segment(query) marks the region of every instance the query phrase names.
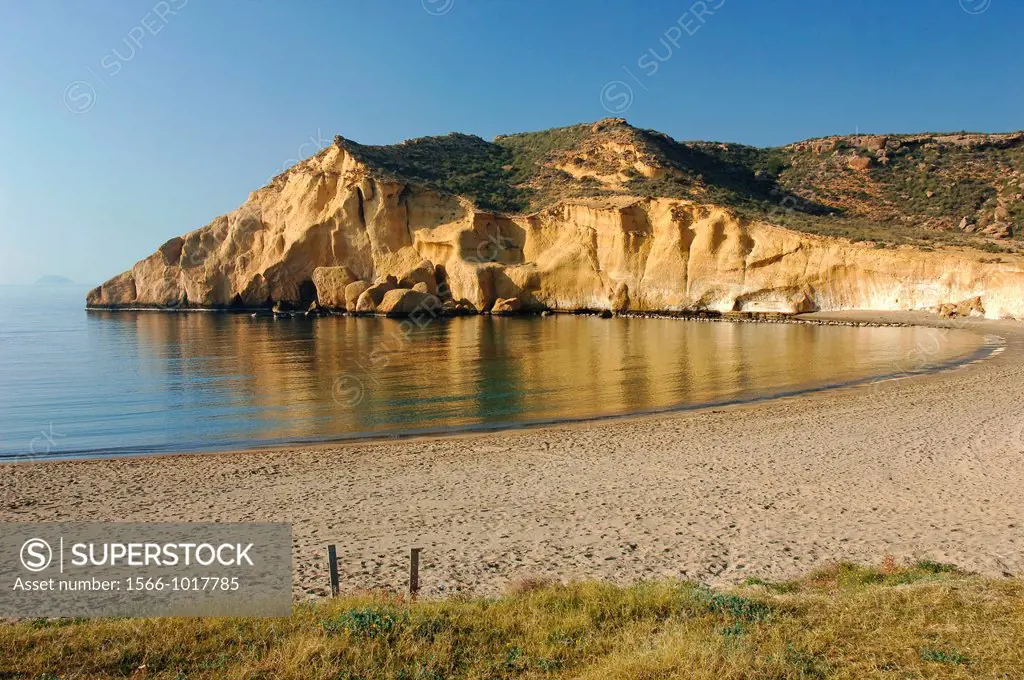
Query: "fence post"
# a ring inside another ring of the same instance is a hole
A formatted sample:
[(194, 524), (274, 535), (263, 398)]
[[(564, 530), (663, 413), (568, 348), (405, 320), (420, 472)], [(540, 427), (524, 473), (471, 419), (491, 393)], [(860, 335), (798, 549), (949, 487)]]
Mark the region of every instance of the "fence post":
[(410, 554), (410, 568), (409, 589), (410, 595), (414, 596), (418, 593), (420, 588), (419, 583), (419, 558), (422, 548), (412, 548)]
[(332, 597), (337, 597), (339, 593), (339, 580), (337, 564), (336, 550), (335, 545), (331, 544), (328, 547), (328, 564), (330, 577), (331, 591)]

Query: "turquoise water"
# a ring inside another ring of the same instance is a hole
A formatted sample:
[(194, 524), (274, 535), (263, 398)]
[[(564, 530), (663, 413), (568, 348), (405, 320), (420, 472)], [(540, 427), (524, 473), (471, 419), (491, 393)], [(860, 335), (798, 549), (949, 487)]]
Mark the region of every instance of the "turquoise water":
[(406, 334), (400, 321), (368, 318), (274, 319), (207, 313), (85, 312), (83, 287), (0, 287), (0, 460), (228, 449), (362, 436), (436, 432), (623, 414), (753, 398), (921, 368), (971, 354), (981, 343), (974, 334), (905, 328), (856, 328), (779, 324), (700, 323), (666, 319), (610, 319), (570, 316), (436, 320)]

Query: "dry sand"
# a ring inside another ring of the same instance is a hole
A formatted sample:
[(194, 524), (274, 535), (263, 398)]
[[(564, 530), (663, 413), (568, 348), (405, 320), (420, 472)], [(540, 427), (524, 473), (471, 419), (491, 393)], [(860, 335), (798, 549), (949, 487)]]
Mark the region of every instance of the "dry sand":
[[(626, 581), (677, 576), (719, 585), (755, 576), (779, 580), (840, 559), (877, 564), (887, 555), (945, 561), (990, 575), (1021, 574), (1024, 516), (1024, 325), (975, 320), (954, 325), (1005, 338), (1005, 350), (985, 360), (941, 373), (725, 408), (549, 428), (443, 438), (321, 446), (262, 452), (18, 464), (0, 468), (0, 521), (66, 520), (171, 521), (276, 521), (293, 523), (295, 587), (297, 597), (327, 594), (326, 544), (337, 544), (343, 589), (405, 586), (409, 546), (424, 547), (421, 575), (425, 594), (500, 592), (512, 578), (528, 576)], [(934, 315), (844, 315), (833, 316), (939, 324)]]

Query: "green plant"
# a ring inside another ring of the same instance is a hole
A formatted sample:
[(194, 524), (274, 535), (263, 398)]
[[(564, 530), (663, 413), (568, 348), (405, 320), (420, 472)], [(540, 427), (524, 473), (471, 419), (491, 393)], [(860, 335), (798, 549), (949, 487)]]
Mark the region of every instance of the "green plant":
[(926, 648), (921, 651), (921, 657), (922, 661), (941, 663), (955, 665), (969, 665), (972, 661), (955, 649), (948, 649), (944, 650), (931, 648)]
[(388, 636), (395, 632), (408, 617), (403, 614), (399, 614), (389, 609), (369, 608), (360, 608), (346, 611), (322, 623), (323, 630), (332, 634), (349, 634), (371, 638)]
[(726, 614), (748, 622), (758, 622), (767, 619), (772, 613), (772, 609), (763, 603), (745, 598), (737, 595), (716, 593), (707, 597), (707, 602), (711, 611), (721, 614)]

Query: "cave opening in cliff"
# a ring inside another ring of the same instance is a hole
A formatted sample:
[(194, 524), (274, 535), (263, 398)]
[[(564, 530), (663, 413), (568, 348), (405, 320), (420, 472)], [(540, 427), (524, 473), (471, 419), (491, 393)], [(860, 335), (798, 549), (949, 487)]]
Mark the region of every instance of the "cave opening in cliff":
[(435, 278), (437, 285), (438, 294), (442, 300), (453, 300), (445, 267), (439, 264), (435, 266)]
[(359, 225), (365, 229), (366, 225), (366, 221), (364, 203), (364, 196), (360, 187), (356, 187), (357, 202), (358, 220)]
[(311, 279), (303, 280), (299, 285), (299, 300), (302, 305), (307, 306), (318, 299), (315, 284)]

